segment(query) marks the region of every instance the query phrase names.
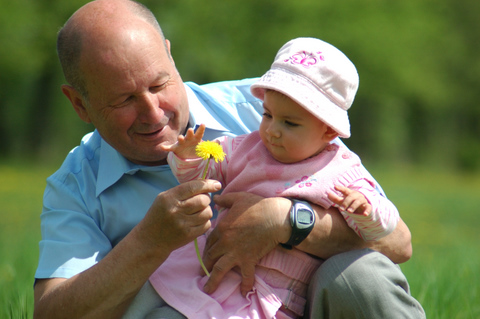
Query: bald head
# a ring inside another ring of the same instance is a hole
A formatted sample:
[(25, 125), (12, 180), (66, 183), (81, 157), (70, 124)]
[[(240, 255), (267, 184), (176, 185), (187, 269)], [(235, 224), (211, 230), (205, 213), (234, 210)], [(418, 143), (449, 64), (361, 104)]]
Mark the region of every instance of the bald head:
[(95, 48), (98, 50), (108, 45), (118, 38), (124, 36), (123, 31), (146, 24), (155, 29), (160, 35), (167, 49), (161, 28), (152, 12), (142, 4), (129, 0), (97, 0), (89, 3), (77, 10), (67, 22), (58, 34), (57, 45), (57, 50), (60, 62), (67, 82), (80, 92), (86, 98), (88, 94), (82, 73), (80, 61), (84, 51)]

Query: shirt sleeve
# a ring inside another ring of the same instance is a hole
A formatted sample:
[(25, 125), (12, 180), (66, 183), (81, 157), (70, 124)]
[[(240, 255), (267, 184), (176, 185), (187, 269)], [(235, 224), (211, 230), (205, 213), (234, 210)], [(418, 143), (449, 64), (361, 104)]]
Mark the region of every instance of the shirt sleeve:
[[(95, 209), (93, 201), (88, 202), (83, 200), (82, 194), (95, 192), (84, 187), (74, 174), (63, 175), (55, 174), (47, 180), (47, 185), (44, 197), (44, 205), (41, 220), (42, 239), (39, 244), (40, 256), (35, 278), (69, 278), (91, 267), (106, 255), (112, 248), (110, 241), (101, 230), (98, 222), (88, 213), (89, 209)], [(91, 198), (95, 198), (95, 194), (90, 194)]]

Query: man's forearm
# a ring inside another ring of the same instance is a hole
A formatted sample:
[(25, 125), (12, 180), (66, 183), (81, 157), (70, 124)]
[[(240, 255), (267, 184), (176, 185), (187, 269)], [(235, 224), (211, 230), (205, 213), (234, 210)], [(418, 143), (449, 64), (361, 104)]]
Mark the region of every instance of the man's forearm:
[(402, 263), (407, 261), (411, 258), (412, 254), (411, 234), (406, 224), (400, 219), (395, 229), (392, 233), (376, 242), (367, 243), (369, 247), (382, 253), (391, 259), (394, 263)]
[(168, 254), (162, 257), (158, 254), (150, 255), (146, 252), (145, 247), (137, 247), (140, 243), (136, 242), (133, 236), (128, 236), (117, 245), (106, 257), (93, 267), (69, 279), (45, 279), (38, 281), (35, 287), (35, 318), (79, 318), (83, 317), (94, 318), (117, 318), (121, 317), (135, 296), (154, 270), (167, 258)]
[(407, 226), (400, 220), (394, 232), (376, 242), (366, 242), (362, 239), (349, 227), (341, 214), (334, 207), (326, 210), (318, 206), (313, 206), (317, 215), (315, 226), (310, 234), (297, 248), (311, 254), (325, 259), (340, 253), (356, 249), (360, 249), (369, 247), (383, 253), (393, 261), (399, 263), (407, 261), (411, 255), (411, 240), (410, 233)]

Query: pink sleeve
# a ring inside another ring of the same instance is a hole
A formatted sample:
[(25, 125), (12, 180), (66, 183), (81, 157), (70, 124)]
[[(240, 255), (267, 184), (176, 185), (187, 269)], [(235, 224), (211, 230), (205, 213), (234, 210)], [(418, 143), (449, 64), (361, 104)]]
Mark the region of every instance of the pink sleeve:
[(367, 241), (375, 241), (391, 233), (395, 228), (399, 219), (399, 212), (392, 202), (377, 192), (370, 182), (364, 179), (361, 179), (348, 186), (349, 188), (354, 189), (362, 193), (368, 200), (372, 207), (372, 211), (370, 215), (366, 216), (342, 212), (342, 214), (351, 228), (355, 230), (358, 235)]
[(204, 161), (200, 158), (190, 159), (184, 159), (177, 156), (172, 152), (170, 152), (167, 157), (167, 160), (174, 175), (180, 183), (186, 182), (195, 179), (201, 178), (202, 173), (206, 163), (206, 161)]

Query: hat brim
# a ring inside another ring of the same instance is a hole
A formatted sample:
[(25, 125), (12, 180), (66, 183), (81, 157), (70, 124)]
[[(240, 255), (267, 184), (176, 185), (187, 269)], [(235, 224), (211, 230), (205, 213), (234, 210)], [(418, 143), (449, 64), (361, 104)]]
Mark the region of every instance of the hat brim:
[(343, 138), (350, 138), (350, 126), (347, 111), (334, 103), (329, 97), (325, 95), (322, 89), (316, 86), (307, 78), (293, 73), (286, 69), (276, 68), (270, 70), (262, 76), (258, 82), (254, 83), (251, 87), (252, 94), (259, 99), (264, 100), (265, 90), (270, 89), (281, 93), (289, 97), (303, 107), (313, 115), (332, 128)]

